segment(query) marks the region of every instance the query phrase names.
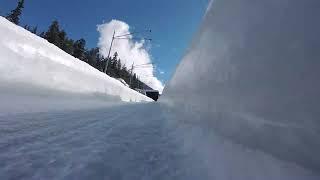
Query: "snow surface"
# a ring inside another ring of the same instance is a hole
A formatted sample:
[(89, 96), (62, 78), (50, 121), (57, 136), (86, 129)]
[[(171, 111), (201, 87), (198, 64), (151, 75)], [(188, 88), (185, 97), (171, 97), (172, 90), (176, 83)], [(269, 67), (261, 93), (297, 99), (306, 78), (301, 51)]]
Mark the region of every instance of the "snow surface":
[(0, 82), (2, 85), (9, 83), (12, 85), (25, 85), (21, 89), (23, 92), (23, 88), (37, 87), (49, 89), (55, 91), (63, 91), (67, 93), (98, 94), (103, 96), (116, 97), (124, 101), (133, 101), (137, 102), (144, 101), (150, 101), (152, 100), (124, 86), (121, 82), (106, 75), (92, 67), (86, 63), (79, 60), (66, 53), (54, 45), (49, 43), (45, 40), (11, 23), (4, 18), (0, 16), (0, 32), (1, 36), (0, 41)]
[[(195, 124), (205, 124), (218, 136), (223, 137), (227, 140), (253, 150), (264, 152), (277, 159), (291, 163), (319, 174), (320, 170), (320, 118), (320, 86), (319, 82), (320, 70), (320, 24), (316, 17), (320, 16), (320, 1), (316, 0), (303, 1), (299, 0), (261, 0), (257, 1), (245, 0), (238, 1), (222, 0), (214, 0), (207, 11), (201, 28), (193, 41), (191, 46), (164, 91), (161, 101), (183, 113)], [(297, 172), (294, 168), (286, 172), (279, 168), (278, 175)], [(242, 158), (238, 163), (248, 166), (244, 161), (249, 157), (235, 157)], [(218, 161), (223, 161), (229, 157), (221, 156)], [(267, 173), (276, 175), (274, 170)], [(278, 179), (291, 179), (278, 177)]]
[(106, 108), (98, 108), (87, 110), (63, 111), (40, 113), (28, 113), (4, 115), (0, 116), (0, 179), (63, 179), (67, 180), (74, 179), (105, 179), (116, 180), (120, 179), (129, 180), (147, 180), (151, 179), (155, 180), (172, 179), (178, 180), (211, 179), (225, 179), (246, 180), (250, 179), (269, 180), (298, 180), (319, 179), (319, 177), (294, 164), (286, 163), (260, 151), (252, 150), (239, 144), (235, 144), (215, 134), (211, 127), (204, 124), (200, 124), (173, 112), (157, 103), (146, 104), (113, 106)]
[[(297, 0), (241, 1), (215, 0), (208, 9), (202, 26), (193, 43), (161, 97), (159, 103), (120, 103), (99, 88), (98, 95), (88, 87), (83, 87), (74, 80), (83, 81), (90, 79), (94, 85), (99, 84), (96, 74), (86, 69), (76, 69), (71, 64), (75, 61), (64, 61), (64, 56), (71, 58), (53, 46), (45, 51), (45, 59), (41, 53), (21, 55), (20, 52), (34, 52), (29, 49), (41, 49), (51, 45), (0, 18), (0, 33), (8, 35), (0, 37), (0, 58), (7, 66), (0, 65), (1, 80), (0, 91), (0, 179), (159, 179), (192, 180), (190, 179), (283, 180), (320, 180), (319, 159), (319, 104), (318, 99), (320, 91), (317, 80), (319, 65), (319, 23), (313, 20), (319, 15), (320, 3), (316, 0), (303, 1)], [(60, 51), (63, 58), (46, 58)], [(63, 86), (49, 85), (57, 78)], [(3, 60), (3, 56), (13, 60), (13, 64)], [(23, 46), (35, 40), (39, 43)], [(105, 97), (103, 101), (99, 96)]]

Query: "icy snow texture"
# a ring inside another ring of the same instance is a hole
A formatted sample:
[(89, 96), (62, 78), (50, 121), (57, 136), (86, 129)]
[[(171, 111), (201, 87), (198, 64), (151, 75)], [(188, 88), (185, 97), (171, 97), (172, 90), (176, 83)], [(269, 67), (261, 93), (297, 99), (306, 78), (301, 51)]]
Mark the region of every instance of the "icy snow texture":
[[(319, 50), (319, 25), (315, 19), (320, 12), (317, 0), (301, 1), (295, 0), (243, 1), (215, 0), (207, 11), (204, 23), (188, 52), (161, 98), (161, 103), (116, 106), (112, 103), (103, 106), (93, 95), (84, 96), (78, 93), (57, 91), (53, 87), (51, 92), (34, 86), (41, 85), (48, 89), (48, 85), (30, 72), (19, 75), (32, 67), (35, 73), (44, 68), (37, 63), (32, 63), (34, 58), (23, 61), (23, 66), (11, 65), (8, 61), (5, 67), (1, 64), (0, 109), (16, 108), (13, 104), (19, 104), (21, 108), (10, 114), (0, 114), (0, 179), (165, 179), (186, 180), (190, 179), (281, 180), (320, 179), (319, 168), (319, 127), (318, 96), (320, 92), (317, 82)], [(18, 47), (20, 40), (25, 43), (32, 42), (34, 37), (23, 41), (28, 36), (20, 36), (14, 32), (23, 30), (10, 24), (0, 27), (1, 35), (5, 29), (12, 28), (4, 33), (9, 37), (1, 36), (0, 54), (12, 57), (15, 64), (17, 54), (25, 50), (12, 51), (5, 42), (18, 41), (9, 47)], [(40, 107), (49, 103), (55, 111), (44, 112), (20, 113), (33, 106)], [(65, 107), (73, 106), (75, 110), (54, 108), (61, 105)], [(69, 91), (74, 82), (68, 82), (65, 85)], [(54, 67), (59, 70), (69, 66)], [(28, 48), (43, 48), (36, 45)], [(83, 75), (82, 79), (92, 77)], [(15, 80), (11, 85), (8, 80)], [(57, 51), (53, 45), (52, 52)], [(2, 19), (0, 23), (8, 23)], [(24, 82), (18, 83), (21, 78)], [(35, 84), (29, 87), (29, 83)]]
[[(319, 82), (320, 70), (320, 24), (318, 18), (320, 14), (320, 1), (316, 0), (303, 1), (299, 0), (260, 0), (256, 1), (246, 0), (237, 1), (225, 0), (214, 0), (205, 15), (203, 24), (187, 53), (178, 67), (172, 79), (166, 87), (161, 100), (174, 108), (178, 107), (184, 113), (188, 114), (186, 121), (193, 117), (192, 123), (205, 124), (210, 127), (212, 132), (230, 141), (248, 148), (266, 153), (280, 160), (297, 165), (315, 172), (320, 172), (320, 124), (319, 120), (320, 114), (320, 86)], [(218, 159), (221, 163), (229, 157), (222, 157)], [(280, 175), (283, 170), (279, 169)], [(271, 174), (276, 172), (270, 170)], [(248, 166), (245, 162), (244, 166)]]
[[(25, 91), (22, 89), (29, 89), (35, 86), (34, 90), (39, 88), (68, 93), (76, 93), (84, 95), (94, 94), (111, 99), (118, 99), (124, 101), (151, 101), (150, 99), (124, 86), (121, 82), (106, 75), (87, 64), (71, 56), (45, 40), (9, 22), (1, 16), (0, 19), (0, 32), (1, 36), (0, 41), (0, 76), (1, 90), (12, 87), (15, 87), (15, 91)], [(18, 90), (16, 86), (21, 86)]]

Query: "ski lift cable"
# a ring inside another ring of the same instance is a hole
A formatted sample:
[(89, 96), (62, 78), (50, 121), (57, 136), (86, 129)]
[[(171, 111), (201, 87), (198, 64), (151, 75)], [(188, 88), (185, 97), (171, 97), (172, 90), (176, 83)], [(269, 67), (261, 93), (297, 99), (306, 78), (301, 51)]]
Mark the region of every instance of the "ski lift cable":
[(152, 67), (134, 67), (134, 69), (139, 68), (137, 69), (142, 68), (150, 68), (155, 69)]
[(141, 31), (137, 31), (130, 33), (125, 34), (116, 36), (113, 38), (123, 37), (135, 34), (137, 34), (145, 32), (150, 32), (151, 33), (152, 32), (151, 29), (146, 29), (148, 30)]
[(143, 65), (135, 66), (133, 67), (153, 67), (153, 65), (151, 64), (147, 65)]
[(132, 66), (135, 67), (147, 67), (145, 66), (150, 67), (154, 66), (154, 63), (145, 63), (147, 64), (143, 64)]
[(151, 62), (150, 63), (140, 64), (134, 66), (147, 65), (153, 65), (155, 63)]
[(152, 39), (150, 38), (140, 38), (126, 37), (122, 37), (118, 38), (116, 37), (113, 39), (122, 40), (126, 39), (130, 40), (128, 39), (133, 40), (143, 40), (152, 41)]

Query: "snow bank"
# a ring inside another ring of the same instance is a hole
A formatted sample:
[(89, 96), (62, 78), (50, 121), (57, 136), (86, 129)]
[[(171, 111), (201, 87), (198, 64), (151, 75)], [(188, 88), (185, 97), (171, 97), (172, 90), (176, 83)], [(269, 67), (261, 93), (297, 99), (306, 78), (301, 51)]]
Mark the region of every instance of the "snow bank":
[[(320, 101), (320, 86), (319, 82), (320, 70), (320, 24), (318, 18), (320, 14), (320, 1), (316, 0), (303, 1), (299, 0), (260, 0), (256, 1), (246, 0), (239, 1), (221, 0), (214, 0), (206, 13), (203, 24), (193, 41), (191, 46), (176, 71), (172, 79), (166, 87), (160, 101), (168, 104), (177, 110), (187, 114), (185, 121), (198, 122), (203, 126), (207, 126), (217, 135), (223, 137), (227, 140), (253, 150), (263, 152), (280, 160), (317, 173), (320, 173), (320, 132)], [(290, 177), (284, 175), (290, 173), (295, 174), (300, 171), (294, 168), (288, 170), (266, 168), (252, 170), (273, 174), (277, 177)], [(244, 160), (235, 161), (238, 169), (246, 165)], [(218, 161), (222, 163), (228, 158), (221, 156)], [(254, 158), (255, 154), (243, 158)], [(309, 179), (303, 176), (299, 179)]]
[[(0, 83), (2, 84), (1, 89), (15, 89), (16, 95), (31, 87), (38, 91), (40, 89), (48, 89), (51, 91), (59, 91), (61, 95), (63, 92), (81, 94), (85, 95), (92, 94), (98, 94), (102, 96), (106, 96), (120, 99), (123, 101), (132, 101), (136, 102), (152, 100), (130, 89), (117, 80), (107, 76), (89, 65), (69, 55), (54, 45), (49, 43), (45, 40), (8, 21), (4, 18), (0, 16)], [(17, 90), (18, 86), (22, 87)]]

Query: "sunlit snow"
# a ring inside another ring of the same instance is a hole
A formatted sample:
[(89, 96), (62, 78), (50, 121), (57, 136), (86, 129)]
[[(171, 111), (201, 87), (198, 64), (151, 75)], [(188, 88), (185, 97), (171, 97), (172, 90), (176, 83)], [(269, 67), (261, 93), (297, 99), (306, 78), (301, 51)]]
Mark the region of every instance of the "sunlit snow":
[(320, 41), (319, 36), (320, 26), (317, 18), (320, 14), (320, 1), (316, 0), (271, 0), (243, 1), (213, 0), (205, 15), (203, 23), (171, 80), (166, 86), (159, 103), (145, 103), (137, 104), (121, 102), (120, 99), (130, 101), (149, 101), (145, 97), (129, 89), (119, 81), (108, 77), (82, 62), (78, 61), (42, 39), (0, 18), (0, 99), (0, 179), (158, 179), (173, 179), (264, 180), (316, 180), (320, 179), (320, 153), (319, 104), (320, 86), (318, 82), (320, 75)]

